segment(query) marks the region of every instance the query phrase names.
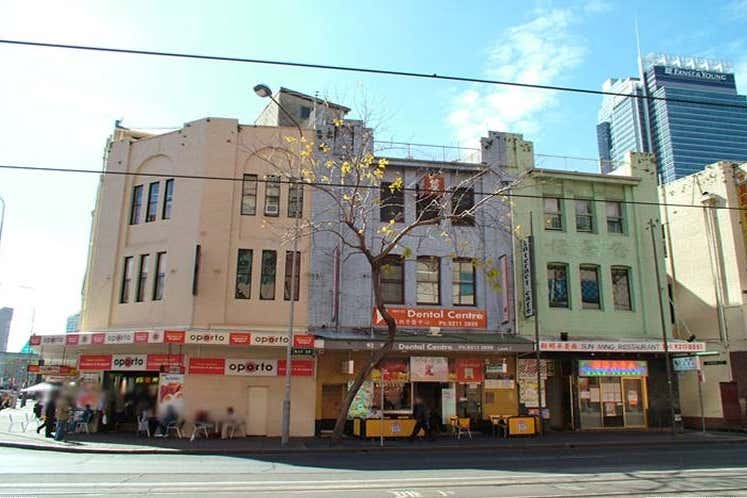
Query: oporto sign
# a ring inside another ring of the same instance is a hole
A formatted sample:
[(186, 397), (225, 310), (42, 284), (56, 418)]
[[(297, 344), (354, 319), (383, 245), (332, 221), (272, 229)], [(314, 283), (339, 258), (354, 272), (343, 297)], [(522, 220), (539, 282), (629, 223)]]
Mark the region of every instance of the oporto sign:
[(277, 376), (277, 360), (240, 359), (227, 359), (225, 363), (225, 375), (242, 376)]
[(186, 334), (185, 343), (190, 344), (218, 344), (225, 345), (229, 344), (229, 334), (227, 333), (192, 332)]
[(146, 369), (147, 355), (143, 354), (116, 354), (112, 356), (112, 370), (117, 371), (137, 371)]

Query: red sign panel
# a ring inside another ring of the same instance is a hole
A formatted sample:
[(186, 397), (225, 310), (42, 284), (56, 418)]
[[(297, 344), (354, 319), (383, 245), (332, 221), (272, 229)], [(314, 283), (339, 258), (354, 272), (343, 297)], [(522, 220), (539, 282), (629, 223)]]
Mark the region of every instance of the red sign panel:
[(309, 348), (314, 346), (314, 335), (295, 335), (293, 339), (293, 347), (304, 348)]
[(457, 358), (456, 361), (456, 373), (458, 382), (471, 383), (469, 382), (477, 383), (482, 382), (484, 378), (483, 368), (484, 364), (481, 359)]
[(251, 334), (247, 332), (234, 332), (230, 334), (229, 343), (232, 345), (249, 345), (251, 340)]
[(96, 333), (94, 334), (93, 334), (91, 339), (91, 343), (97, 345), (101, 345), (105, 343), (106, 334), (102, 333)]
[(439, 175), (426, 175), (422, 180), (422, 184), (421, 186), (424, 191), (433, 193), (438, 192), (443, 192), (445, 188), (445, 180), (443, 176)]
[(30, 337), (29, 344), (32, 346), (37, 346), (41, 344), (41, 336), (34, 335)]
[(189, 358), (189, 374), (196, 374), (219, 375), (224, 375), (225, 371), (225, 359), (221, 358)]
[[(293, 376), (313, 376), (314, 363), (313, 360), (292, 360), (291, 363), (292, 367), (291, 374)], [(278, 376), (286, 376), (286, 360), (278, 360)]]
[(185, 331), (181, 331), (165, 330), (164, 333), (164, 341), (162, 342), (169, 343), (185, 343)]
[[(387, 307), (388, 312), (392, 315), (399, 326), (414, 327), (466, 328), (483, 329), (487, 328), (487, 318), (484, 310), (474, 309), (420, 308), (398, 307)], [(374, 307), (373, 314), (373, 326), (385, 326), (386, 324), (381, 314)]]
[(146, 343), (148, 342), (149, 332), (147, 331), (136, 331), (134, 334), (134, 343), (139, 344)]
[(103, 370), (110, 370), (112, 363), (112, 356), (107, 354), (103, 355), (81, 355), (79, 359), (79, 370), (92, 370), (96, 371)]
[(150, 370), (160, 371), (164, 367), (168, 368), (173, 367), (179, 367), (183, 365), (183, 355), (179, 354), (147, 354), (146, 369)]
[(66, 338), (66, 345), (78, 345), (79, 343), (79, 335), (77, 334), (68, 334), (70, 335), (66, 335), (65, 340)]

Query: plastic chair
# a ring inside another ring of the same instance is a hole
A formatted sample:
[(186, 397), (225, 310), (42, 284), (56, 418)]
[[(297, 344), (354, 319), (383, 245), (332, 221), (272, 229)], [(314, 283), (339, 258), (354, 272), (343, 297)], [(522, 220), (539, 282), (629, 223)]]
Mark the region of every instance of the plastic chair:
[(164, 436), (167, 437), (173, 432), (177, 435), (177, 437), (181, 439), (183, 437), (181, 429), (183, 422), (172, 422), (167, 425)]
[(137, 430), (137, 434), (138, 436), (142, 433), (146, 434), (150, 439), (151, 435), (150, 426), (149, 422), (148, 417), (147, 418), (144, 413), (138, 417), (137, 421), (138, 425)]
[(471, 420), (464, 418), (466, 419), (461, 419), (455, 416), (449, 417), (449, 424), (457, 439), (461, 439), (461, 435), (466, 432), (470, 439), (472, 439), (471, 431), (469, 425)]
[(245, 424), (242, 420), (228, 427), (228, 435), (229, 439), (232, 439), (237, 432), (240, 431), (246, 436)]
[(194, 422), (192, 434), (190, 438), (190, 442), (194, 441), (201, 433), (207, 440), (209, 437), (209, 433), (208, 429), (212, 427), (213, 423), (203, 422)]

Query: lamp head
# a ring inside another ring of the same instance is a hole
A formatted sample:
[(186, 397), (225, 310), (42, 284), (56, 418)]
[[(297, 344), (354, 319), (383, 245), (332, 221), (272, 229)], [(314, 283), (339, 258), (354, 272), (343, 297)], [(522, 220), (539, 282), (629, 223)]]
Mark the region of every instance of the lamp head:
[(271, 90), (267, 85), (263, 84), (259, 84), (255, 86), (254, 86), (253, 90), (258, 97), (265, 98), (269, 97), (273, 94)]

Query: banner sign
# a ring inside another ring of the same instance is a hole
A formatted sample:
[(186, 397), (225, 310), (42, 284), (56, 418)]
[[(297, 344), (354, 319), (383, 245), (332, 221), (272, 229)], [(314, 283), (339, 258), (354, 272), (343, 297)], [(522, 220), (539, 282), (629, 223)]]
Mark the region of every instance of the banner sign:
[(29, 342), (30, 346), (51, 345), (65, 345), (66, 341), (65, 335), (49, 335), (45, 336), (35, 335), (30, 337)]
[(134, 332), (117, 332), (115, 333), (106, 333), (104, 340), (104, 344), (134, 344)]
[(183, 355), (179, 354), (147, 354), (146, 370), (153, 371), (160, 371), (164, 369), (168, 370), (172, 367), (183, 367)]
[(383, 380), (387, 382), (409, 382), (409, 363), (407, 359), (403, 358), (404, 359), (385, 359), (380, 362), (377, 369), (372, 370), (371, 375), (372, 380), (380, 381), (383, 373)]
[(164, 330), (164, 338), (163, 343), (185, 343), (185, 337), (186, 333), (182, 329), (181, 331), (175, 330)]
[[(451, 328), (466, 328), (483, 329), (487, 328), (487, 318), (484, 310), (476, 310), (432, 308), (388, 307), (387, 311), (393, 316), (397, 325), (405, 327), (428, 327)], [(373, 308), (373, 326), (386, 326), (383, 316), (379, 313), (378, 309)]]
[(673, 358), (673, 366), (674, 370), (678, 372), (693, 371), (700, 369), (700, 360), (698, 356), (688, 356), (682, 357)]
[(30, 373), (42, 375), (72, 376), (76, 376), (78, 372), (76, 369), (69, 366), (61, 365), (28, 365), (27, 370)]
[(102, 345), (105, 343), (106, 335), (107, 334), (101, 333), (95, 333), (91, 335), (91, 344), (96, 345)]
[(70, 335), (66, 335), (65, 340), (66, 345), (78, 345), (79, 343), (79, 335), (77, 334), (68, 334)]
[(133, 371), (146, 370), (147, 362), (147, 354), (113, 354), (112, 356), (111, 371)]
[(110, 370), (112, 362), (112, 355), (108, 354), (96, 354), (94, 355), (81, 355), (79, 358), (79, 370), (97, 371)]
[(242, 332), (233, 332), (229, 334), (229, 341), (230, 345), (249, 345), (251, 340), (251, 334)]
[(165, 414), (169, 407), (173, 408), (176, 414), (181, 417), (184, 413), (184, 402), (183, 398), (184, 384), (184, 374), (162, 373), (159, 376), (158, 407), (157, 411), (160, 415)]
[(221, 358), (190, 358), (189, 361), (188, 373), (193, 374), (220, 375), (224, 375), (225, 371), (225, 359)]
[(278, 375), (278, 360), (270, 359), (225, 359), (225, 366), (224, 375), (239, 376), (274, 376)]
[(410, 380), (414, 382), (448, 382), (449, 373), (448, 360), (446, 357), (422, 357), (414, 356), (410, 358)]
[(521, 239), (520, 245), (521, 255), (524, 309), (524, 313), (527, 318), (535, 315), (533, 288), (533, 271), (531, 257), (531, 236), (527, 239)]
[[(573, 352), (664, 352), (664, 346), (663, 341), (540, 341), (540, 351)], [(705, 342), (669, 342), (668, 346), (669, 352), (696, 352), (705, 351)]]
[(186, 334), (184, 344), (195, 344), (228, 345), (230, 341), (230, 334), (227, 332), (203, 332), (191, 331)]
[(501, 275), (500, 276), (501, 287), (499, 290), (499, 303), (501, 311), (502, 320), (501, 324), (509, 323), (511, 318), (510, 313), (510, 298), (508, 274), (508, 270), (507, 255), (501, 255), (498, 260), (498, 269)]
[(581, 360), (578, 362), (579, 376), (614, 376), (618, 377), (627, 376), (648, 376), (647, 365), (646, 361), (622, 360)]
[[(314, 368), (314, 360), (305, 360), (291, 359), (291, 376), (302, 376), (306, 377), (313, 376)], [(278, 360), (278, 376), (286, 376), (286, 360)]]
[(458, 382), (469, 383), (481, 383), (484, 379), (483, 371), (484, 363), (481, 359), (457, 358), (455, 362), (456, 366), (456, 374)]

